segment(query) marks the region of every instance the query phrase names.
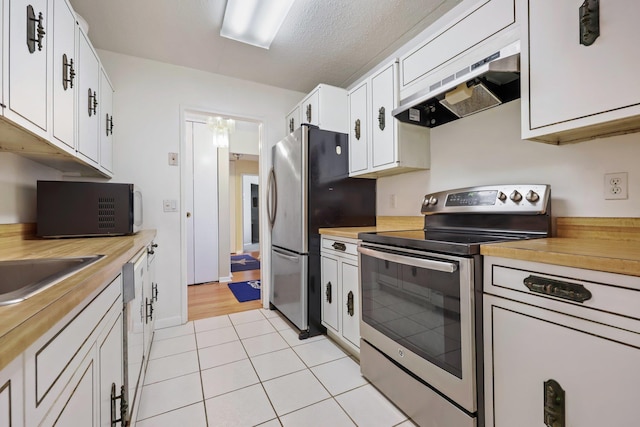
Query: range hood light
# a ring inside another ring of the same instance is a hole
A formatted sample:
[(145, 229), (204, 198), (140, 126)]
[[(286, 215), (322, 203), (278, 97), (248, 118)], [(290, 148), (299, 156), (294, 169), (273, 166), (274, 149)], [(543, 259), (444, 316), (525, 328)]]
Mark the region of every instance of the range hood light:
[(444, 98), (439, 102), (458, 117), (461, 118), (487, 109), (501, 104), (503, 102), (490, 91), (487, 88), (484, 84), (478, 83), (469, 87), (467, 83), (462, 83), (453, 90), (446, 93)]

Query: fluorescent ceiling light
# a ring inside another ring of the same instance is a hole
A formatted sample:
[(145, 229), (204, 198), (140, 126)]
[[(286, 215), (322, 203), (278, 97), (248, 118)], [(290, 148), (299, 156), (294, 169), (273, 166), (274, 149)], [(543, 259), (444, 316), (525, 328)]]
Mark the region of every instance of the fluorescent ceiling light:
[(295, 0), (227, 0), (226, 8), (220, 35), (224, 37), (266, 49), (268, 49), (285, 19), (292, 5)]

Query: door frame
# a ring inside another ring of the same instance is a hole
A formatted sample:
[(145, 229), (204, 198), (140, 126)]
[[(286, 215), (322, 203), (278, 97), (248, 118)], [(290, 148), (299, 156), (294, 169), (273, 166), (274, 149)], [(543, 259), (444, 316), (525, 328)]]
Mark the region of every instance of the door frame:
[[(242, 186), (242, 246), (243, 252), (248, 237), (251, 241), (251, 185), (254, 184), (259, 186), (259, 175), (249, 174), (241, 174)], [(260, 221), (260, 215), (258, 212), (258, 221)]]
[[(258, 123), (259, 179), (260, 185), (262, 181), (265, 157), (262, 149), (264, 144), (265, 130), (265, 122), (263, 118), (239, 115), (202, 107), (181, 105), (179, 114), (180, 126), (180, 141), (178, 161), (180, 178), (180, 268), (181, 321), (184, 325), (188, 320), (187, 264), (187, 229), (185, 197), (187, 186), (192, 180), (187, 175), (187, 171), (182, 162), (185, 156), (187, 146), (186, 139), (186, 118), (193, 116), (223, 116), (239, 121)], [(227, 148), (218, 150), (218, 171), (219, 201), (218, 205), (219, 217), (219, 230), (230, 230), (229, 181), (229, 152)], [(225, 273), (221, 267), (226, 266), (230, 273), (230, 233), (219, 233), (219, 273), (221, 280)], [(259, 216), (260, 226), (260, 253), (264, 252), (264, 243), (269, 238), (264, 234), (268, 232), (268, 224), (264, 223), (266, 216), (264, 212), (260, 212)], [(261, 299), (263, 307), (268, 308), (269, 287), (269, 280), (264, 280), (264, 272), (261, 268), (261, 282), (262, 286)], [(264, 209), (263, 194), (261, 190), (259, 204)], [(221, 180), (221, 174), (226, 174), (226, 179)], [(223, 216), (219, 214), (224, 210), (226, 212)], [(219, 202), (226, 199), (226, 203)]]

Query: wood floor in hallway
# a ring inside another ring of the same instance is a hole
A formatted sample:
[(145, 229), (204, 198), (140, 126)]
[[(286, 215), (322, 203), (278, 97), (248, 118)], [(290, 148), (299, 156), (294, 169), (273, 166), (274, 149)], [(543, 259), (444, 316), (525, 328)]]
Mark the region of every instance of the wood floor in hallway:
[[(212, 282), (212, 283), (188, 286), (188, 320), (191, 321), (205, 318), (251, 310), (262, 307), (261, 300), (250, 301), (242, 303), (238, 302), (229, 288), (227, 283)], [(238, 282), (252, 280), (259, 280), (261, 270), (248, 270), (233, 273), (233, 282)], [(255, 258), (259, 258), (259, 252), (248, 253)]]

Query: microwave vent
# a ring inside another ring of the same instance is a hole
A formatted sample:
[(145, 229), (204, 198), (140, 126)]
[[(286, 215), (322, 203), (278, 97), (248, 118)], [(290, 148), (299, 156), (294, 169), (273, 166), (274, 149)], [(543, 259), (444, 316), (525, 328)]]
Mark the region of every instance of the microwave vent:
[(102, 197), (98, 199), (98, 228), (106, 230), (115, 228), (115, 197)]

